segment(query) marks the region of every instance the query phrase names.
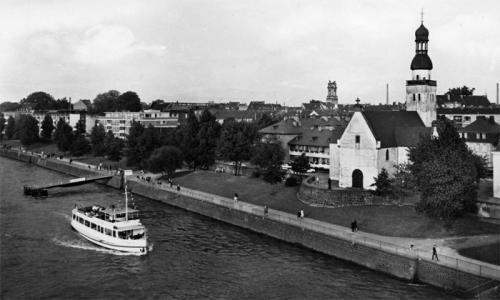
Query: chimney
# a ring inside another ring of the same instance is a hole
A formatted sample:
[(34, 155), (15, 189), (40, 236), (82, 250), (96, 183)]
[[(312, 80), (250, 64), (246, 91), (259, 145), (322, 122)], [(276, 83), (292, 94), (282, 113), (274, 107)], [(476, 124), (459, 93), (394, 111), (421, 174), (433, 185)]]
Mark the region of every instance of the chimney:
[(387, 82), (386, 87), (386, 105), (390, 104), (389, 103), (389, 85)]

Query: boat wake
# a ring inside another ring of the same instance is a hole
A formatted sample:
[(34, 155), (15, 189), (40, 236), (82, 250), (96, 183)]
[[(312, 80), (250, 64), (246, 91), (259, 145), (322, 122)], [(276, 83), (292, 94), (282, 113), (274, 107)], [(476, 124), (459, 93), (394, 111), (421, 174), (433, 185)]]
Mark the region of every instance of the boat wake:
[[(77, 249), (92, 251), (121, 256), (141, 256), (146, 254), (138, 253), (131, 253), (118, 251), (104, 248), (100, 247), (94, 246), (90, 243), (83, 240), (61, 240), (57, 238), (53, 238), (52, 241), (56, 244), (60, 246)], [(152, 245), (148, 249), (150, 252), (152, 249)]]

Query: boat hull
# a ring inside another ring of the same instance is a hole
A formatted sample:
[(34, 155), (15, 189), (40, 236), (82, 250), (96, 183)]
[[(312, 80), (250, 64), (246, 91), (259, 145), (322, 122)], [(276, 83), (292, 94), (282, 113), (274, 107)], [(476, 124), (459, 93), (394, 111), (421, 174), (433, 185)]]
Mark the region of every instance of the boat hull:
[(76, 231), (83, 237), (89, 241), (102, 247), (113, 250), (124, 252), (140, 254), (147, 254), (148, 250), (147, 240), (127, 240), (116, 238), (111, 237), (107, 235), (98, 233), (92, 230), (78, 222), (72, 220), (71, 224), (72, 228)]

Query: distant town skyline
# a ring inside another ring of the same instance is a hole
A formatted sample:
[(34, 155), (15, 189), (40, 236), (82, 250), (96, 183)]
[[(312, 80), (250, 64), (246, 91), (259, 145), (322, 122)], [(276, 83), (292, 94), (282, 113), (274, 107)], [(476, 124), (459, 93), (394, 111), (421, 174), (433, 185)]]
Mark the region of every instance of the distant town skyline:
[(495, 102), (496, 85), (500, 78), (500, 1), (482, 1), (228, 1), (54, 1), (1, 1), (0, 6), (0, 101), (17, 101), (36, 91), (45, 91), (56, 98), (71, 97), (74, 103), (80, 99), (94, 99), (97, 94), (113, 89), (123, 92), (136, 91), (143, 101), (148, 103), (156, 99), (190, 102), (223, 101), (263, 101), (296, 106), (313, 99), (326, 100), (328, 80), (337, 81), (339, 104), (352, 104), (358, 96), (362, 102), (385, 103), (386, 84), (389, 84), (390, 101), (405, 102), (405, 81), (410, 79), (410, 64), (415, 52), (414, 35), (420, 23), (422, 8), (424, 12), (424, 25), (430, 30), (429, 54), (434, 64), (433, 79), (437, 80), (438, 94), (444, 94), (449, 88), (466, 85), (474, 88), (477, 95), (487, 94), (490, 101)]

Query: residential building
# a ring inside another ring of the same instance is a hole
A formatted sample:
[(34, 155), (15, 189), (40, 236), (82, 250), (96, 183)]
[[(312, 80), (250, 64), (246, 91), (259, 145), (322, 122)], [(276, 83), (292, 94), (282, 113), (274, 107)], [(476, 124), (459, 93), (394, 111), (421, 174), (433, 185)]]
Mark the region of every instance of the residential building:
[(465, 127), (458, 129), (460, 135), (465, 141), (467, 146), (476, 154), (485, 158), (488, 168), (493, 168), (492, 153), (498, 145), (500, 137), (500, 125), (492, 118), (487, 119), (486, 117), (480, 116), (471, 124)]
[(476, 95), (465, 96), (461, 95), (451, 95), (437, 95), (437, 104), (439, 108), (488, 108), (492, 106), (486, 95), (480, 95), (476, 96)]
[(277, 140), (280, 144), (285, 152), (285, 161), (289, 161), (303, 154), (304, 152), (310, 163), (313, 168), (328, 170), (330, 162), (330, 143), (335, 143), (342, 133), (345, 127), (345, 122), (334, 118), (320, 118), (316, 119), (310, 118), (289, 118), (259, 130), (264, 140)]
[(437, 111), (438, 116), (443, 116), (451, 120), (453, 120), (457, 127), (464, 127), (469, 125), (473, 122), (479, 117), (492, 118), (494, 119), (496, 123), (500, 123), (500, 107), (490, 107), (486, 108), (482, 107), (459, 107), (455, 108), (438, 108)]
[(97, 123), (103, 125), (106, 132), (111, 130), (116, 137), (120, 138), (125, 139), (128, 134), (133, 121), (138, 120), (140, 116), (140, 112), (105, 112), (105, 116), (99, 117), (97, 119)]
[(159, 110), (145, 110), (141, 112), (106, 112), (104, 117), (98, 117), (97, 122), (103, 125), (106, 132), (111, 130), (115, 136), (124, 139), (128, 134), (133, 121), (138, 122), (147, 128), (151, 124), (153, 127), (162, 129), (169, 128), (175, 128), (180, 125), (179, 114), (174, 111), (168, 111), (162, 112)]

